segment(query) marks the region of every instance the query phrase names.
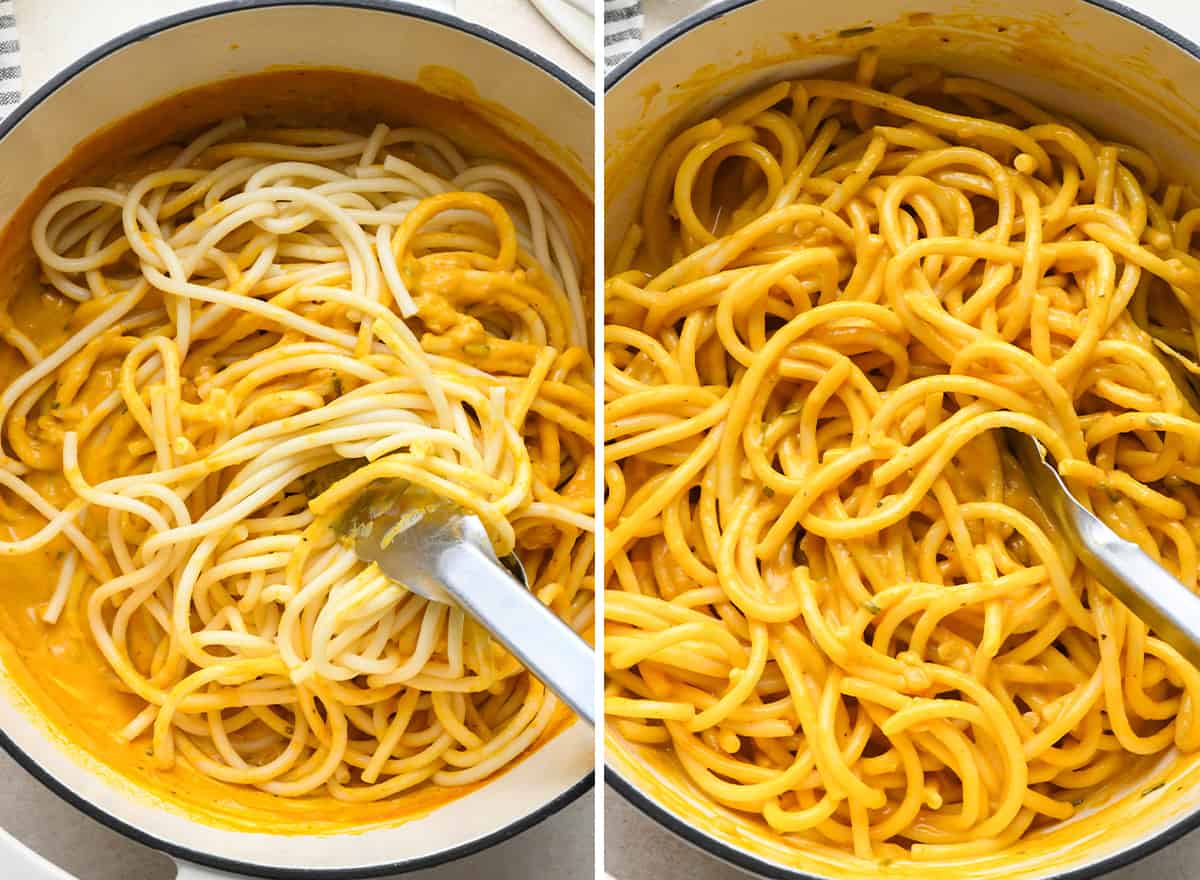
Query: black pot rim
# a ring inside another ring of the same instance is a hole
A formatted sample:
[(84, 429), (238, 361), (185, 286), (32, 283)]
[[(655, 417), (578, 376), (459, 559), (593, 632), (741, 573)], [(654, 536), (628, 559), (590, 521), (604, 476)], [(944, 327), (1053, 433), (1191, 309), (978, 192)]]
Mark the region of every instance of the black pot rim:
[[(421, 870), (470, 856), (522, 833), (570, 805), (594, 786), (595, 772), (590, 772), (562, 793), (530, 813), (474, 840), (422, 857), (362, 867), (340, 868), (283, 868), (256, 864), (179, 845), (131, 824), (79, 795), (25, 752), (1, 729), (0, 746), (33, 777), (82, 813), (130, 839), (181, 860), (231, 873), (274, 880), (358, 880)], [(308, 6), (344, 7), (391, 13), (436, 23), (491, 43), (552, 76), (594, 106), (595, 97), (591, 89), (556, 64), (490, 29), (437, 11), (398, 0), (227, 0), (156, 19), (111, 39), (69, 65), (20, 102), (0, 124), (0, 142), (41, 103), (82, 72), (121, 49), (171, 29), (208, 18), (262, 8)]]
[[(690, 844), (727, 863), (747, 872), (774, 880), (826, 880), (821, 877), (764, 859), (710, 835), (654, 801), (606, 761), (604, 781), (641, 812)], [(1089, 865), (1047, 876), (1053, 880), (1087, 880), (1098, 877), (1133, 863), (1167, 846), (1200, 826), (1200, 807), (1132, 846)], [(605, 78), (606, 94), (645, 61), (691, 31), (760, 0), (722, 0), (675, 23), (620, 62)], [(1143, 28), (1170, 42), (1200, 62), (1200, 45), (1160, 22), (1115, 0), (1079, 0)]]

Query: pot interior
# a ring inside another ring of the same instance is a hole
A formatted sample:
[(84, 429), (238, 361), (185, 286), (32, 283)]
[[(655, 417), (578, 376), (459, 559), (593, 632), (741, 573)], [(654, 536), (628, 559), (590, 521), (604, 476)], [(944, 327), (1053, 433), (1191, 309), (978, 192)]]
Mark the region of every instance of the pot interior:
[[(590, 253), (592, 106), (584, 91), (558, 77), (558, 72), (458, 23), (408, 6), (365, 4), (230, 5), (203, 9), (116, 41), (35, 95), (0, 131), (0, 225), (29, 223), (31, 211), (19, 209), (39, 183), (34, 208), (62, 181), (55, 171), (63, 163), (86, 176), (92, 152), (113, 159), (122, 128), (114, 122), (172, 95), (170, 111), (145, 124), (127, 148), (131, 156), (169, 137), (239, 113), (311, 116), (332, 121), (387, 117), (387, 100), (403, 100), (404, 92), (386, 87), (397, 79), (468, 108), (485, 133), (474, 151), (549, 168), (548, 188), (585, 205), (577, 233), (584, 255)], [(404, 822), (327, 836), (230, 829), (197, 822), (178, 807), (157, 800), (77, 746), (49, 719), (17, 685), (20, 646), (0, 650), (0, 742), (43, 781), (91, 815), (144, 842), (192, 860), (239, 871), (306, 872), (345, 870), (347, 876), (433, 864), (500, 841), (569, 802), (588, 787), (593, 766), (593, 736), (585, 725), (570, 723), (509, 769), (460, 798), (435, 809), (418, 810)], [(377, 89), (330, 90), (331, 81), (354, 82), (351, 66), (385, 85)], [(248, 84), (238, 95), (196, 87), (235, 77)], [(283, 75), (296, 91), (274, 94), (269, 85)], [(454, 120), (447, 116), (445, 134), (458, 141)]]
[[(1151, 153), (1165, 176), (1196, 188), (1200, 174), (1200, 49), (1179, 35), (1135, 21), (1093, 0), (1011, 0), (963, 3), (959, 0), (931, 0), (898, 17), (896, 2), (861, 0), (807, 5), (799, 18), (788, 0), (721, 3), (705, 17), (666, 34), (611, 74), (606, 95), (605, 198), (606, 253), (614, 254), (636, 216), (653, 159), (673, 135), (737, 96), (784, 79), (844, 73), (863, 49), (877, 47), (882, 63), (931, 63), (953, 73), (996, 83), (1048, 109), (1079, 120), (1097, 134), (1137, 145)], [(1168, 754), (1142, 771), (1103, 805), (1026, 838), (1002, 853), (943, 863), (897, 863), (886, 866), (888, 877), (1040, 878), (1106, 870), (1145, 853), (1200, 822), (1200, 755)], [(666, 814), (657, 817), (705, 848), (777, 876), (793, 872), (829, 878), (875, 878), (881, 865), (809, 841), (785, 843), (759, 823), (715, 804), (687, 782), (673, 757), (623, 740), (610, 728), (606, 750), (607, 765), (623, 784)]]

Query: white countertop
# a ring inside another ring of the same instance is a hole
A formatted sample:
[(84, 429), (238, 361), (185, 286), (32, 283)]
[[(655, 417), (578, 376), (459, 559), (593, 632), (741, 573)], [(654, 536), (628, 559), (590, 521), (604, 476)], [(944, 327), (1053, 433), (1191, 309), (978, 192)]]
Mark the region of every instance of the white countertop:
[[(173, 863), (165, 856), (133, 842), (77, 812), (38, 783), (4, 753), (0, 751), (0, 826), (82, 880), (168, 880), (175, 875)], [(206, 4), (193, 0), (15, 0), (21, 43), (24, 93), (28, 94), (71, 61), (120, 33), (152, 19)], [(545, 877), (579, 880), (593, 877), (594, 793), (588, 795), (523, 834), (477, 855), (433, 869), (405, 875), (413, 880), (525, 880)], [(456, 0), (433, 0), (425, 4), (462, 15), (501, 33), (547, 57), (592, 86), (592, 65), (546, 23), (527, 0)], [(0, 864), (0, 879), (17, 880), (6, 866)]]

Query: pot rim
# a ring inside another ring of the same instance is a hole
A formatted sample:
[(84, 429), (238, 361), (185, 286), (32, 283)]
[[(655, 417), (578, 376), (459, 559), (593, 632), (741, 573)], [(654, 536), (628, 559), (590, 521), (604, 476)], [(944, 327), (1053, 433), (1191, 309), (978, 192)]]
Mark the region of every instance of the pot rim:
[[(625, 58), (605, 75), (604, 88), (606, 94), (635, 69), (660, 50), (699, 26), (719, 19), (744, 7), (752, 5), (760, 0), (719, 0), (713, 4), (687, 16), (665, 29)], [(1200, 61), (1200, 44), (1148, 15), (1115, 0), (1079, 0), (1084, 3), (1125, 19), (1169, 41)]]
[[(528, 830), (580, 798), (594, 786), (594, 769), (537, 809), (479, 838), (425, 856), (361, 867), (331, 868), (285, 868), (265, 866), (180, 845), (129, 823), (81, 796), (44, 768), (0, 728), (0, 747), (31, 775), (59, 797), (84, 814), (132, 840), (180, 860), (234, 874), (271, 880), (355, 880), (407, 873), (447, 863), (478, 853)], [(434, 22), (492, 44), (545, 72), (595, 107), (595, 95), (587, 85), (550, 60), (487, 27), (448, 14), (400, 0), (225, 0), (158, 18), (112, 38), (65, 67), (18, 104), (0, 123), (0, 142), (37, 107), (75, 77), (117, 51), (171, 29), (205, 19), (256, 9), (279, 7), (337, 7), (382, 12)]]
[[(773, 880), (826, 880), (819, 876), (765, 859), (713, 836), (659, 804), (623, 775), (605, 756), (604, 781), (642, 813), (688, 843), (725, 862), (750, 873)], [(689, 32), (738, 10), (755, 4), (760, 0), (721, 0), (676, 22), (626, 57), (606, 75), (604, 84), (605, 96), (639, 66)], [(1047, 876), (1053, 880), (1087, 880), (1101, 876), (1136, 862), (1176, 841), (1188, 833), (1200, 827), (1200, 808), (1197, 808), (1135, 844), (1096, 862)], [(1114, 0), (1080, 0), (1151, 32), (1175, 45), (1200, 62), (1200, 44), (1148, 15)]]

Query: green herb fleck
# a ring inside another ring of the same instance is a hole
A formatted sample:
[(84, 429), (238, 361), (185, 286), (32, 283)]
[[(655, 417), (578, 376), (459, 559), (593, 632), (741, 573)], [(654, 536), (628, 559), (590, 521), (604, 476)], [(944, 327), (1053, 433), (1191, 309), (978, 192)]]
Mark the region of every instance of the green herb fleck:
[(1141, 796), (1144, 797), (1162, 788), (1166, 785), (1165, 781), (1163, 782), (1159, 782), (1145, 789), (1141, 792)]
[(768, 498), (772, 498), (775, 496), (775, 492), (772, 487), (766, 486), (763, 490), (764, 496)]
[(340, 374), (335, 372), (333, 376), (333, 388), (335, 396), (340, 397), (344, 392), (342, 380)]
[(1084, 798), (1081, 797), (1070, 800), (1070, 805), (1077, 808), (1081, 806), (1084, 802)]
[(877, 615), (881, 613), (881, 607), (873, 600), (868, 600), (862, 604), (863, 608), (873, 615)]
[(466, 343), (463, 347), (464, 353), (470, 356), (481, 358), (490, 355), (490, 347), (485, 343)]
[(50, 408), (53, 410), (59, 409), (61, 407), (61, 403), (56, 400), (51, 403)]

